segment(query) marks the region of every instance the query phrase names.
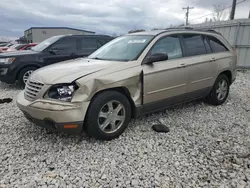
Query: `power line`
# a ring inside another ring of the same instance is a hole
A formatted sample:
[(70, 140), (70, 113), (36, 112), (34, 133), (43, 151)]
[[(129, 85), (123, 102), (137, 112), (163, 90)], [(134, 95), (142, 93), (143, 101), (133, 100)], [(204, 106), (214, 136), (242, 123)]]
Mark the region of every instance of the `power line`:
[[(215, 14), (213, 13), (211, 13), (209, 14), (205, 15), (195, 18), (189, 20), (194, 20), (198, 19), (209, 16)], [(219, 10), (217, 11), (222, 11), (228, 9), (232, 7), (232, 6), (232, 5)], [(246, 1), (247, 0), (243, 0), (237, 3), (235, 4), (237, 5)]]
[(186, 9), (187, 10), (186, 15), (186, 25), (188, 25), (189, 13), (190, 9), (194, 9), (194, 7), (190, 7), (189, 6), (181, 8), (184, 10)]

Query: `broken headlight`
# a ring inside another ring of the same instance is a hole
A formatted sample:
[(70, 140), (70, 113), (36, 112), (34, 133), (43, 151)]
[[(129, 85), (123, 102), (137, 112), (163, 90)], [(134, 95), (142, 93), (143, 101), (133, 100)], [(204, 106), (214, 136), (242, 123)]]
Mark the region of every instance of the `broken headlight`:
[(63, 101), (70, 102), (72, 99), (73, 95), (76, 89), (77, 91), (78, 87), (75, 83), (71, 83), (73, 84), (61, 84), (53, 86), (50, 88), (47, 94), (47, 97), (54, 99), (62, 100)]

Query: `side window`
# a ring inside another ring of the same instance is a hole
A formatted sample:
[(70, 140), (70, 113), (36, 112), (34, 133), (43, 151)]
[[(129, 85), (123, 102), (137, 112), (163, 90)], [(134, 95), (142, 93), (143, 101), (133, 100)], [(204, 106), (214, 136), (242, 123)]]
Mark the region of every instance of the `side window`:
[(198, 34), (184, 34), (183, 36), (183, 40), (185, 44), (186, 51), (187, 55), (186, 53), (187, 56), (192, 56), (206, 54), (206, 49), (203, 41), (201, 36)]
[(113, 39), (109, 38), (100, 38), (97, 40), (99, 40), (102, 45), (103, 45), (111, 41)]
[(97, 49), (97, 40), (94, 38), (84, 38), (80, 40), (80, 50), (84, 50)]
[(164, 53), (168, 54), (168, 59), (173, 59), (182, 57), (182, 51), (180, 41), (178, 37), (179, 36), (169, 36), (162, 38), (157, 41), (153, 47), (151, 51), (151, 54), (158, 53)]
[(206, 48), (207, 53), (212, 53), (212, 50), (205, 36), (203, 36), (203, 40)]
[(60, 52), (75, 52), (77, 50), (76, 39), (74, 38), (64, 38), (60, 40), (53, 45), (52, 45), (51, 49), (52, 48), (59, 51)]
[(228, 49), (224, 46), (222, 42), (221, 42), (216, 38), (211, 36), (207, 36), (207, 37), (212, 48), (214, 52), (221, 52), (228, 51)]
[(97, 43), (98, 48), (99, 48), (104, 45), (98, 40)]

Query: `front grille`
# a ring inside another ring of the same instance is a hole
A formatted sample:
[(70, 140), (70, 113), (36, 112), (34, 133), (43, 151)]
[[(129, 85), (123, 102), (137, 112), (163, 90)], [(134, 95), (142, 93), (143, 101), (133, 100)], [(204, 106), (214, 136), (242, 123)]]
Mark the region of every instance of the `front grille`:
[(25, 87), (25, 93), (24, 91), (25, 97), (29, 100), (34, 100), (37, 96), (40, 91), (44, 85), (43, 83), (32, 81), (28, 80)]

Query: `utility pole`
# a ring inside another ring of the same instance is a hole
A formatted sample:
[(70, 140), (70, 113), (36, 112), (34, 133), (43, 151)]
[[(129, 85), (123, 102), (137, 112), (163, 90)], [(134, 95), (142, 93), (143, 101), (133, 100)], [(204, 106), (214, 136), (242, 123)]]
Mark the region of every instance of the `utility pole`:
[(194, 9), (194, 7), (192, 7), (186, 6), (188, 7), (183, 7), (183, 10), (187, 10), (186, 13), (186, 25), (188, 25), (188, 23), (189, 13), (190, 9)]
[(249, 9), (249, 14), (248, 18), (250, 19), (250, 11)]
[(230, 15), (230, 20), (233, 20), (235, 15), (236, 3), (237, 0), (233, 0), (232, 5), (232, 7)]

